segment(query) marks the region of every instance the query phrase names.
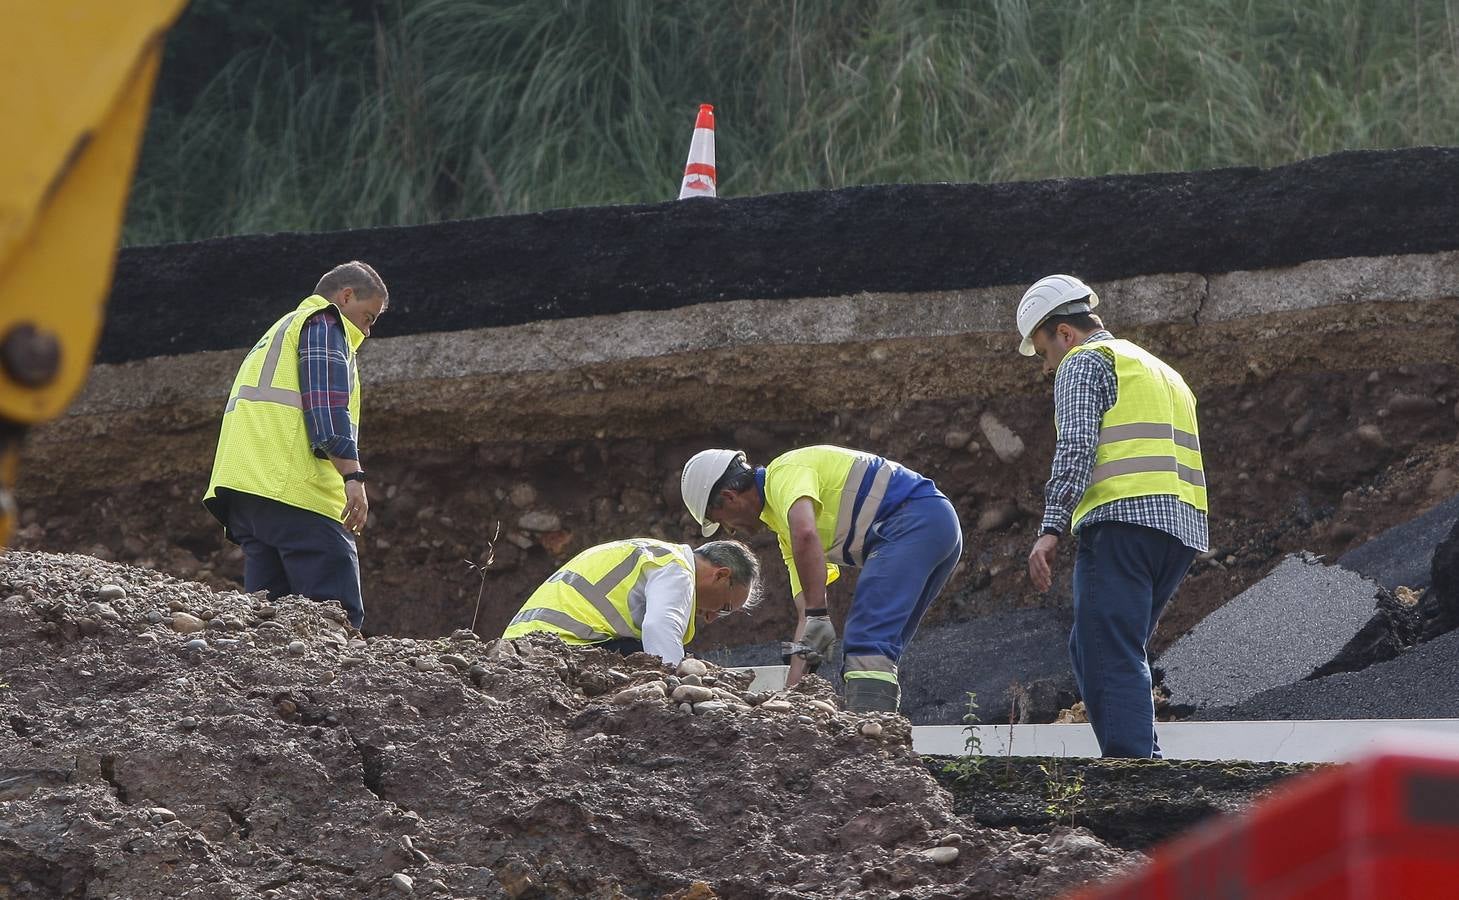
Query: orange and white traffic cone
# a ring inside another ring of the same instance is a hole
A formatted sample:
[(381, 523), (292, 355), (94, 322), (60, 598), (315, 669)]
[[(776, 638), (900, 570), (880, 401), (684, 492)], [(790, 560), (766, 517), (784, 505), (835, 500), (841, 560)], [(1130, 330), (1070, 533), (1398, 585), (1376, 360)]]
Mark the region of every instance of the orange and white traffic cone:
[(716, 197), (715, 141), (713, 105), (701, 104), (699, 109), (679, 195), (679, 200), (691, 197)]

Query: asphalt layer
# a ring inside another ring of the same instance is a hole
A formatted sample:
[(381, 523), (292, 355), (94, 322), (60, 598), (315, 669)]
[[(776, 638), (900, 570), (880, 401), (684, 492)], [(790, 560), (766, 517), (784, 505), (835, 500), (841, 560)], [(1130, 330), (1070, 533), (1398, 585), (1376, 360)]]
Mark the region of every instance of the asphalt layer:
[(866, 292), (920, 292), (1025, 284), (1056, 270), (1101, 280), (1156, 273), (1216, 273), (1293, 265), (1307, 260), (1445, 251), (1459, 248), (1459, 147), (1345, 152), (1272, 169), (1234, 168), (1197, 172), (997, 184), (890, 185), (717, 200), (576, 209), (419, 226), (304, 234), (259, 235), (126, 249), (120, 256), (97, 361), (113, 363), (155, 356), (245, 347), (290, 304), (305, 296), (328, 267), (357, 257), (375, 265), (391, 289), (391, 305), (374, 334), (388, 336), (480, 328), (636, 310), (662, 310), (711, 301), (833, 296)]
[(1384, 531), (1366, 543), (1347, 552), (1336, 561), (1343, 567), (1366, 577), (1391, 590), (1401, 585), (1416, 589), (1429, 587), (1432, 577), (1431, 566), (1435, 550), (1459, 521), (1459, 494), (1412, 520)]
[(1271, 688), (1301, 680), (1332, 660), (1374, 616), (1379, 586), (1339, 567), (1320, 565), (1312, 557), (1294, 556), (1283, 560), (1270, 574), (1210, 615), (1166, 651), (1156, 662), (1173, 705), (1201, 708), (1235, 704)]
[(1338, 674), (1270, 689), (1235, 705), (1197, 711), (1193, 718), (1211, 720), (1355, 719), (1360, 718), (1459, 718), (1459, 650), (1459, 632), (1451, 632), (1409, 650), (1397, 658), (1357, 672)]

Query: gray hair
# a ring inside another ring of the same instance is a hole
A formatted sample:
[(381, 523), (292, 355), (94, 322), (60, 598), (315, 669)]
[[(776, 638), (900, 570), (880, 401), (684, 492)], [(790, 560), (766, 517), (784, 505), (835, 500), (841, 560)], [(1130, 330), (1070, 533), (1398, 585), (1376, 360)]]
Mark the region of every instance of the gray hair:
[(353, 288), (356, 294), (364, 298), (383, 298), (388, 305), (388, 291), (383, 281), (376, 271), (368, 264), (358, 260), (354, 260), (336, 266), (322, 277), (315, 288), (315, 293), (328, 299), (333, 294), (347, 287)]
[(694, 553), (714, 565), (729, 568), (732, 584), (749, 586), (747, 599), (742, 609), (750, 611), (759, 605), (763, 597), (760, 581), (760, 566), (757, 556), (742, 542), (731, 540), (719, 540), (709, 542), (694, 549)]

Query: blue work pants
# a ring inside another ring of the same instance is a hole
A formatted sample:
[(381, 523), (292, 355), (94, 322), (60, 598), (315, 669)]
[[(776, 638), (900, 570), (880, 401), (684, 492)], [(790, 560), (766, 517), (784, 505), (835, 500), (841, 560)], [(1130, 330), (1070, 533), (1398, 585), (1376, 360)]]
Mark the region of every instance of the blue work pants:
[(320, 601), (339, 601), (356, 629), (362, 626), (364, 614), (355, 537), (340, 522), (319, 514), (251, 494), (228, 491), (228, 531), (245, 552), (244, 586), (248, 593), (266, 589), (270, 598), (296, 594)]
[(933, 600), (940, 594), (963, 552), (961, 527), (952, 504), (940, 494), (908, 500), (886, 517), (872, 525), (868, 537), (866, 562), (861, 570), (844, 627), (843, 640), (844, 656), (883, 656), (895, 663), (901, 656)]
[(1073, 578), (1075, 619), (1068, 644), (1074, 677), (1101, 750), (1105, 757), (1161, 758), (1156, 732), (1147, 647), (1162, 611), (1190, 567), (1196, 553), (1173, 536), (1153, 528), (1109, 520), (1080, 529)]

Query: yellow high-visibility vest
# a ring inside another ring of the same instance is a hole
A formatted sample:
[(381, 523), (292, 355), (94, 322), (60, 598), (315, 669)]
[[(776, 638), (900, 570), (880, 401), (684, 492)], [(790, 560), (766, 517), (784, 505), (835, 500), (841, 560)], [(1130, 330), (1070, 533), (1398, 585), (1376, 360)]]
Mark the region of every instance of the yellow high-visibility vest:
[[(248, 354), (235, 378), (225, 412), (204, 505), (226, 525), (226, 513), (216, 493), (220, 488), (249, 493), (340, 520), (347, 500), (341, 476), (329, 460), (316, 458), (310, 445), (301, 401), (298, 350), (300, 332), (309, 316), (332, 305), (320, 295), (312, 295), (270, 327)], [(349, 377), (349, 414), (357, 441), (360, 420), (361, 394), (355, 354), (366, 336), (346, 316), (339, 315), (347, 336)]]
[(1081, 344), (1068, 351), (1065, 362), (1079, 352), (1101, 352), (1113, 361), (1117, 383), (1117, 401), (1103, 416), (1090, 483), (1073, 514), (1071, 530), (1077, 530), (1082, 519), (1096, 507), (1120, 499), (1154, 495), (1172, 495), (1204, 512), (1208, 509), (1205, 479), (1196, 418), (1196, 399), (1179, 373), (1153, 355), (1129, 341), (1116, 339)]
[[(551, 632), (570, 644), (594, 644), (621, 637), (641, 640), (645, 600), (645, 576), (654, 569), (676, 565), (689, 571), (693, 582), (694, 568), (685, 555), (688, 547), (643, 537), (603, 544), (585, 550), (567, 562), (530, 596), (503, 634), (504, 639), (518, 638), (533, 632)], [(695, 634), (694, 598), (683, 644), (688, 644)]]

